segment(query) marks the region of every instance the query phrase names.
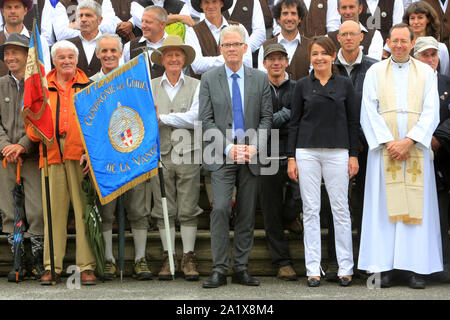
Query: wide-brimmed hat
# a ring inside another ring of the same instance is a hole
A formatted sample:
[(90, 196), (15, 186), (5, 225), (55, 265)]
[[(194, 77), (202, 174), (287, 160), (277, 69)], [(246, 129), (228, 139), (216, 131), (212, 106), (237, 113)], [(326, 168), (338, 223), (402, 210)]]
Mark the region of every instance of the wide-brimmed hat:
[(417, 38), (415, 43), (414, 50), (414, 56), (415, 56), (419, 53), (428, 49), (434, 49), (439, 51), (439, 43), (434, 37), (428, 36), (425, 37), (421, 37)]
[(158, 48), (158, 51), (154, 51), (151, 56), (151, 60), (155, 63), (162, 66), (161, 60), (161, 56), (164, 50), (168, 48), (179, 48), (183, 50), (186, 55), (185, 63), (183, 67), (189, 66), (193, 62), (195, 58), (195, 50), (190, 46), (184, 44), (183, 40), (179, 36), (175, 35), (168, 35), (163, 41), (161, 47)]
[[(201, 0), (191, 0), (191, 5), (195, 10), (199, 12), (203, 12), (203, 11), (200, 6), (201, 2)], [(222, 8), (221, 7), (221, 12), (223, 12), (231, 7), (233, 3), (233, 0), (221, 0), (223, 3), (224, 4)]]
[(0, 46), (0, 60), (4, 62), (4, 53), (5, 47), (9, 45), (13, 45), (25, 48), (28, 52), (29, 44), (29, 40), (26, 36), (16, 33), (12, 33), (7, 39), (5, 43)]
[[(32, 9), (33, 5), (33, 0), (22, 0), (23, 3), (27, 9), (27, 11), (30, 11)], [(0, 7), (3, 7), (4, 2), (8, 0), (0, 0)]]

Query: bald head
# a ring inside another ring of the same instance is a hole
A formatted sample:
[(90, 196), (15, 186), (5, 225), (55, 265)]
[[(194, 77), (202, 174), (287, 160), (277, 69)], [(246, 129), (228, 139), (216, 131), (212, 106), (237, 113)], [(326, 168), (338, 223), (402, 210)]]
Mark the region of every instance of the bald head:
[(361, 31), (359, 23), (349, 20), (342, 23), (339, 30), (337, 37), (343, 51), (352, 52), (359, 49), (360, 44), (363, 38), (363, 35)]
[(345, 29), (351, 28), (357, 32), (361, 32), (360, 24), (359, 23), (352, 20), (349, 20), (342, 23), (339, 30), (341, 34), (341, 30), (344, 28)]

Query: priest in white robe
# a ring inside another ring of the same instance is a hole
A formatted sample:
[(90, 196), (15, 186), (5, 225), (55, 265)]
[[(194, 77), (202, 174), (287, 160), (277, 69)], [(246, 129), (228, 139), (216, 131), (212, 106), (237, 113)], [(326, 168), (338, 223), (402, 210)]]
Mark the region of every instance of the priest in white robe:
[(435, 74), (430, 67), (410, 57), (409, 53), (414, 45), (412, 30), (406, 24), (399, 24), (392, 28), (387, 42), (391, 49), (392, 57), (375, 64), (368, 70), (364, 82), (361, 112), (361, 125), (369, 146), (363, 213), (362, 229), (358, 268), (373, 273), (381, 272), (381, 287), (389, 287), (402, 277), (407, 279), (410, 288), (425, 288), (424, 275), (440, 271), (443, 269), (438, 204), (433, 162), (433, 155), (430, 144), (433, 133), (439, 122), (439, 99)]

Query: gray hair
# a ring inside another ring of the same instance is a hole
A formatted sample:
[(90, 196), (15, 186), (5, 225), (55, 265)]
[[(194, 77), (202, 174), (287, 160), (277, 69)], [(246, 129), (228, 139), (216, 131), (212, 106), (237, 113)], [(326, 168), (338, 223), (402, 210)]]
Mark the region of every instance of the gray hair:
[[(361, 0), (354, 0), (357, 2), (357, 6), (360, 7), (362, 5)], [(340, 5), (340, 1), (342, 0), (337, 0), (337, 6), (339, 9)]]
[(76, 11), (76, 15), (78, 18), (80, 9), (91, 9), (94, 11), (98, 18), (102, 17), (102, 6), (97, 2), (93, 0), (83, 0), (82, 2), (78, 4)]
[(61, 49), (66, 49), (73, 50), (78, 58), (79, 54), (79, 51), (77, 47), (71, 42), (66, 40), (62, 40), (57, 42), (52, 46), (51, 51), (52, 60), (53, 58), (54, 60), (56, 56), (56, 52)]
[(167, 25), (168, 19), (168, 15), (167, 11), (163, 8), (155, 5), (150, 5), (152, 6), (148, 6), (144, 9), (144, 13), (150, 11), (152, 11), (156, 13), (156, 16), (159, 22), (165, 22)]
[(224, 36), (231, 33), (238, 33), (240, 36), (243, 43), (247, 43), (246, 35), (245, 30), (241, 25), (230, 25), (224, 28), (223, 28), (220, 34), (219, 45), (221, 45)]
[(98, 54), (100, 51), (100, 41), (103, 39), (113, 39), (117, 40), (118, 44), (118, 48), (121, 52), (123, 48), (123, 44), (121, 39), (117, 34), (103, 33), (96, 41), (96, 46), (95, 50)]

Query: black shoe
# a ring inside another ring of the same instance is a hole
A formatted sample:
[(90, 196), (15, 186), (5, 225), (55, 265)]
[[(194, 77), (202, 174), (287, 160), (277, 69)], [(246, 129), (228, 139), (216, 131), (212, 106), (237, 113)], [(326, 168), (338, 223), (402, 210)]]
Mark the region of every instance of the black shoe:
[(241, 285), (252, 286), (258, 286), (260, 285), (260, 281), (253, 277), (249, 275), (248, 271), (247, 270), (243, 270), (243, 271), (233, 273), (232, 276), (232, 283), (243, 284)]
[(391, 271), (383, 272), (381, 272), (381, 284), (380, 282), (381, 288), (390, 288), (394, 283), (394, 272), (392, 269)]
[(9, 272), (7, 278), (9, 283), (10, 282), (20, 282), (24, 281), (26, 273), (26, 270), (21, 267), (20, 266), (17, 274), (16, 271), (14, 269)]
[(310, 278), (312, 279), (308, 279), (307, 282), (308, 287), (319, 287), (320, 285), (320, 280), (319, 280), (315, 278)]
[(341, 278), (339, 278), (338, 282), (340, 286), (346, 287), (351, 285), (352, 280), (349, 278), (344, 276)]
[(425, 289), (425, 280), (423, 276), (416, 273), (411, 272), (408, 283), (409, 287), (413, 289)]
[(226, 285), (227, 283), (227, 279), (226, 275), (220, 273), (216, 271), (213, 271), (210, 277), (207, 281), (203, 283), (203, 288), (217, 288), (223, 285)]

